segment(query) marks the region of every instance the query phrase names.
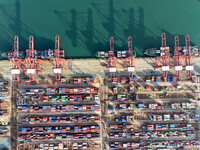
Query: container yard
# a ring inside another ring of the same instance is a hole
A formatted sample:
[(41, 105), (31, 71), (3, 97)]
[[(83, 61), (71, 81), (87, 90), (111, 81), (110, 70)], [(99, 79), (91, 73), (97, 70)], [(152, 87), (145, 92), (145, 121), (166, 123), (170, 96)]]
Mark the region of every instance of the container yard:
[[(21, 82), (19, 86), (17, 97), (17, 107), (18, 117), (17, 136), (18, 149), (88, 149), (100, 149), (101, 145), (101, 135), (100, 137), (101, 129), (101, 118), (99, 92), (99, 81), (98, 77), (65, 77), (60, 80), (58, 85), (56, 80), (51, 79), (52, 84), (47, 83), (39, 84), (41, 83), (36, 81), (34, 85), (29, 82)], [(35, 88), (41, 85), (47, 88)], [(66, 143), (67, 141), (71, 141), (70, 143)], [(55, 141), (55, 144), (50, 142)], [(36, 142), (39, 144), (32, 144)], [(45, 143), (49, 141), (49, 144)], [(26, 145), (24, 143), (30, 143)]]
[(2, 74), (1, 76), (0, 74), (0, 149), (7, 148), (9, 147), (10, 139), (10, 117), (11, 109), (10, 104), (11, 106), (10, 99), (10, 84), (5, 79)]
[(104, 81), (106, 85), (105, 96), (106, 132), (108, 134), (104, 136), (108, 138), (107, 149), (153, 149), (166, 148), (195, 147), (199, 150), (199, 122), (199, 103), (196, 99), (196, 91), (198, 91), (198, 85), (196, 80), (196, 76), (191, 78), (189, 82), (182, 77), (181, 80), (186, 82), (179, 82), (172, 76), (168, 76), (166, 81), (161, 80), (161, 76), (133, 76), (132, 80), (127, 76), (117, 76), (111, 79), (109, 78)]

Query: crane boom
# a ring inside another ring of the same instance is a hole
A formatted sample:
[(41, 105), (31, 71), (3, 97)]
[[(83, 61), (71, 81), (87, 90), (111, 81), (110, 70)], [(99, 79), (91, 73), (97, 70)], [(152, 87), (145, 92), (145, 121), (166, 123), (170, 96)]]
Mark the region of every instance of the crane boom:
[(166, 34), (164, 33), (163, 32), (161, 36), (162, 38), (162, 47), (166, 47)]
[(18, 58), (19, 48), (19, 40), (18, 36), (14, 36), (14, 52), (13, 56), (14, 58)]
[(132, 37), (130, 35), (128, 38), (128, 50), (129, 56), (132, 56), (133, 55), (132, 46)]
[(111, 35), (110, 40), (110, 47), (109, 56), (114, 56), (114, 39)]

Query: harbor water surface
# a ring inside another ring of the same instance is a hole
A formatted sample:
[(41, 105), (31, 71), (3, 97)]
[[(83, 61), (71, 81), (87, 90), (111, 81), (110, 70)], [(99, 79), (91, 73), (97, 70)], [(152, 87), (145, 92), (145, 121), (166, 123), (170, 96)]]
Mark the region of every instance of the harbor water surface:
[(191, 45), (200, 45), (200, 0), (55, 0), (0, 0), (0, 16), (1, 20), (0, 25), (0, 52), (12, 51), (13, 45), (13, 39), (14, 35), (19, 35), (20, 50), (26, 50), (28, 47), (28, 41), (29, 35), (33, 35), (35, 39), (35, 50), (54, 49), (54, 38), (56, 34), (60, 35), (60, 45), (62, 49), (64, 49), (67, 58), (88, 58), (95, 57), (95, 52), (102, 50), (109, 50), (109, 37), (113, 35), (115, 42), (115, 50), (122, 50), (127, 49), (127, 40), (128, 36), (133, 36), (133, 46), (137, 53), (137, 56), (142, 57), (144, 56), (144, 50), (151, 47), (161, 47), (161, 33), (165, 32), (167, 36), (167, 46), (174, 47), (174, 35), (178, 34), (180, 38), (180, 45), (184, 45), (185, 41), (184, 38), (186, 34), (190, 35)]

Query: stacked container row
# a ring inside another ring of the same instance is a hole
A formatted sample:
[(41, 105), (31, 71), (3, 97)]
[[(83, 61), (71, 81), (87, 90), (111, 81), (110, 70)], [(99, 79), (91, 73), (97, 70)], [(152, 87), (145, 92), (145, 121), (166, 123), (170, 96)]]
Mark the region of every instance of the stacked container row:
[(85, 88), (59, 88), (58, 93), (61, 94), (88, 94), (86, 93), (90, 94), (88, 93), (94, 94), (92, 93), (97, 93), (97, 88), (95, 87), (87, 87)]
[(137, 138), (142, 139), (148, 139), (152, 137), (157, 138), (162, 138), (179, 137), (195, 137), (195, 135), (194, 131), (169, 131), (171, 132), (165, 131), (157, 131), (151, 132), (139, 131), (137, 132), (112, 132), (109, 134), (110, 138), (117, 139), (133, 139)]
[(6, 110), (0, 110), (0, 116), (8, 115), (8, 111)]
[(94, 78), (92, 77), (88, 77), (84, 78), (73, 78), (73, 80), (70, 80), (69, 83), (72, 84), (85, 84), (94, 83)]
[(194, 128), (191, 124), (179, 123), (175, 123), (163, 124), (159, 123), (157, 124), (153, 124), (143, 125), (143, 129), (147, 129), (148, 131), (157, 130), (193, 130)]
[(8, 129), (6, 128), (0, 128), (0, 135), (6, 135), (8, 131)]
[(6, 86), (9, 84), (6, 82), (0, 82), (0, 97), (7, 97), (8, 95), (8, 89), (7, 91)]
[(59, 127), (55, 126), (51, 127), (19, 127), (18, 130), (18, 134), (28, 134), (26, 133), (40, 134), (49, 133), (47, 134), (56, 133), (66, 133), (68, 132), (73, 133), (77, 133), (84, 132), (82, 133), (91, 132), (99, 132), (99, 125), (84, 126), (80, 126), (76, 125), (78, 126), (73, 126)]
[(154, 148), (152, 147), (157, 148), (155, 147), (160, 148), (165, 148), (169, 146), (171, 147), (175, 147), (178, 148), (182, 146), (191, 146), (196, 147), (200, 145), (199, 141), (193, 140), (186, 141), (188, 140), (182, 141), (176, 141), (170, 140), (172, 141), (166, 140), (168, 141), (155, 141), (142, 143), (136, 142), (111, 142), (110, 145), (111, 149), (133, 149), (140, 148), (138, 149), (145, 148)]
[(30, 135), (24, 134), (18, 135), (18, 142), (22, 142), (26, 139), (27, 140), (35, 141), (42, 140), (44, 141), (49, 140), (68, 140), (81, 139), (79, 140), (87, 138), (88, 139), (95, 139), (99, 138), (99, 133), (68, 133), (62, 134), (58, 133), (54, 134), (48, 134), (44, 133), (46, 134), (28, 134)]
[(182, 108), (183, 109), (195, 109), (196, 107), (195, 103), (193, 102), (184, 102), (180, 103), (172, 103), (171, 106), (172, 109)]
[(98, 111), (99, 109), (99, 105), (96, 105), (88, 104), (86, 105), (60, 105), (44, 106), (18, 106), (18, 112), (60, 112), (65, 111), (65, 112), (82, 111)]
[[(94, 96), (90, 94), (85, 94), (87, 95), (65, 95), (59, 96), (61, 95), (53, 96), (43, 96), (43, 102), (60, 102), (75, 101), (91, 101)], [(98, 95), (95, 95), (95, 97), (98, 97)], [(96, 100), (98, 100), (97, 98)]]
[(30, 124), (47, 123), (84, 123), (95, 122), (99, 122), (99, 116), (95, 115), (93, 116), (57, 116), (41, 117), (26, 117), (22, 119), (22, 124)]
[(42, 89), (21, 89), (22, 95), (40, 95), (44, 93), (44, 90)]

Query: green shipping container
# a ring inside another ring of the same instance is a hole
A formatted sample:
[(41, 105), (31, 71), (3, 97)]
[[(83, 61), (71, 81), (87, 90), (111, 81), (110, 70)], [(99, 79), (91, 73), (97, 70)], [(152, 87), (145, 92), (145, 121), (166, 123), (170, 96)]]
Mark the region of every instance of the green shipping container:
[(165, 92), (165, 88), (164, 90), (162, 87), (161, 92)]

